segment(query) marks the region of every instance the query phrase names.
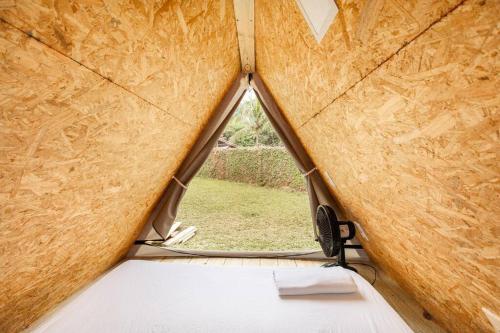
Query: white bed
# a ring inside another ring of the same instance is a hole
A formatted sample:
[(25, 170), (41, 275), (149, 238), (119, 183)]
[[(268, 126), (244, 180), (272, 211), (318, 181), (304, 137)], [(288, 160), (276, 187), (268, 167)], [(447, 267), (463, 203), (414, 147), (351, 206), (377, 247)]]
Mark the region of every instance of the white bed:
[(359, 289), (358, 293), (302, 296), (278, 296), (273, 281), (272, 267), (223, 267), (190, 265), (138, 260), (129, 260), (116, 267), (82, 292), (78, 294), (32, 328), (33, 332), (361, 332), (413, 332), (375, 289), (359, 275), (353, 272), (353, 277)]

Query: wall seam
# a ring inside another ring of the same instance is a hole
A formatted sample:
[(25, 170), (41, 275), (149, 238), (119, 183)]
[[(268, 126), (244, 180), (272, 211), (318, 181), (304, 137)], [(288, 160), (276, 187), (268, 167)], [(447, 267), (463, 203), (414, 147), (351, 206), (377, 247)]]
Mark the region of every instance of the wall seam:
[(355, 87), (378, 69), (384, 65), (396, 56), (408, 46), (428, 31), (433, 27), (455, 11), (457, 9), (463, 5), (467, 0), (463, 0), (456, 5), (447, 12), (438, 18), (434, 21), (427, 27), (420, 32), (408, 41), (403, 43), (399, 48), (358, 80), (350, 86), (343, 92), (332, 100), (325, 106), (315, 113), (300, 125), (298, 126), (298, 130), (305, 126), (308, 122), (315, 118), (335, 102), (344, 96)]
[(180, 122), (188, 126), (192, 126), (190, 124), (160, 107), (152, 102), (139, 95), (135, 93), (129, 89), (117, 83), (110, 78), (102, 75), (97, 71), (92, 69), (86, 65), (71, 57), (54, 48), (40, 39), (32, 35), (17, 27), (11, 23), (0, 17), (0, 21), (15, 29), (23, 34), (28, 37), (36, 41), (59, 54), (64, 57), (76, 63), (80, 66), (86, 69), (119, 88), (145, 102), (151, 106), (164, 112)]

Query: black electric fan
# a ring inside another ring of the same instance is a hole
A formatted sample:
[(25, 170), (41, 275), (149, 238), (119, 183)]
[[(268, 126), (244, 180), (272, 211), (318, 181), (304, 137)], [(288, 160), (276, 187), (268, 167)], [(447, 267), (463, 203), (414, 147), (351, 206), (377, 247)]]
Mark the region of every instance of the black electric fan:
[(333, 266), (340, 266), (357, 272), (357, 270), (347, 264), (345, 257), (345, 248), (352, 248), (361, 249), (362, 245), (345, 244), (346, 241), (355, 237), (355, 227), (353, 222), (349, 221), (338, 221), (337, 216), (333, 208), (327, 205), (319, 205), (316, 212), (316, 239), (320, 244), (325, 256), (330, 257), (337, 256), (337, 263)]

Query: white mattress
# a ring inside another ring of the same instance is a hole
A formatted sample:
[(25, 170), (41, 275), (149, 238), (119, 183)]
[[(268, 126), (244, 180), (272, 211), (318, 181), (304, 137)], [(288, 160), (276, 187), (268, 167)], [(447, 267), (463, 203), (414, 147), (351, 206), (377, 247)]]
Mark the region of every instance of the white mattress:
[(84, 291), (67, 302), (32, 330), (36, 332), (316, 332), (411, 332), (410, 328), (373, 287), (359, 275), (353, 272), (353, 277), (359, 289), (358, 293), (298, 296), (279, 296), (273, 282), (273, 268), (263, 267), (225, 267), (172, 264), (150, 261), (128, 260), (109, 272)]

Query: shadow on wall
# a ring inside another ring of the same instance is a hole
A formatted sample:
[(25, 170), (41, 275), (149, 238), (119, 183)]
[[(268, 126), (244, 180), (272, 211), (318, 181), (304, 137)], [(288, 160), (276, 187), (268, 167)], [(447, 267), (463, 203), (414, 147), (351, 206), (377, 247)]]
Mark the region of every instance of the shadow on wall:
[(296, 166), (293, 159), (284, 147), (246, 147), (230, 149), (220, 148), (215, 148), (197, 175), (201, 177), (239, 182), (274, 188), (288, 189), (294, 191), (306, 191), (304, 178)]

